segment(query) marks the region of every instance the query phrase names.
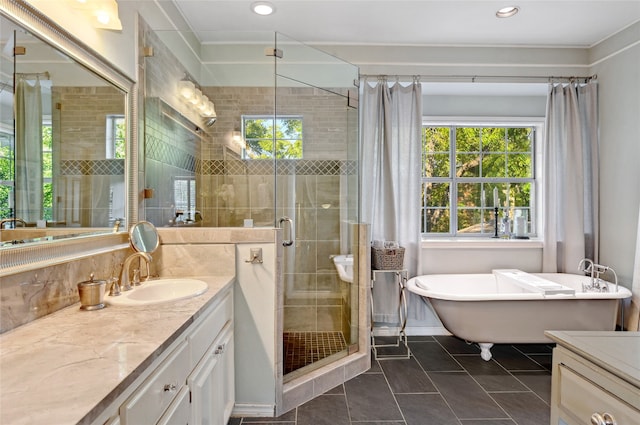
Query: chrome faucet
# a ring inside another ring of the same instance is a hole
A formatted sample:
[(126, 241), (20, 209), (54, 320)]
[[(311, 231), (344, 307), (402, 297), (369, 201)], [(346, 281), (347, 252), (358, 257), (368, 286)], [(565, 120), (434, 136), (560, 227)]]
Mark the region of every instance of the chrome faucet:
[(610, 267), (594, 263), (591, 259), (586, 258), (579, 261), (578, 269), (586, 274), (590, 274), (591, 284), (587, 286), (583, 284), (583, 291), (609, 292), (609, 288), (607, 282), (599, 277), (603, 274), (609, 271), (614, 275), (615, 285), (615, 292), (618, 292), (618, 280), (616, 272)]
[(152, 260), (151, 255), (145, 252), (135, 252), (126, 258), (123, 265), (120, 280), (120, 287), (122, 291), (127, 291), (132, 289), (129, 278), (130, 274), (130, 267), (133, 260), (139, 257), (145, 260), (147, 267), (147, 271), (149, 271), (149, 266)]
[(22, 223), (22, 227), (27, 227), (27, 223), (22, 219), (18, 218), (5, 218), (1, 220), (0, 221), (0, 229), (4, 229), (4, 227), (5, 223), (9, 222), (13, 222), (14, 224), (14, 229), (18, 222)]

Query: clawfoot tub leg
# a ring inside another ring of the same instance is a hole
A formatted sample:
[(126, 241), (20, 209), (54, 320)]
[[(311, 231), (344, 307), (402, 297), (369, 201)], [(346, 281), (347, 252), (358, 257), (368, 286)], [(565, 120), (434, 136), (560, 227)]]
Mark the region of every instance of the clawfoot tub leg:
[(481, 349), (481, 358), (486, 361), (489, 361), (492, 357), (490, 350), (494, 344), (492, 343), (479, 343), (479, 345)]

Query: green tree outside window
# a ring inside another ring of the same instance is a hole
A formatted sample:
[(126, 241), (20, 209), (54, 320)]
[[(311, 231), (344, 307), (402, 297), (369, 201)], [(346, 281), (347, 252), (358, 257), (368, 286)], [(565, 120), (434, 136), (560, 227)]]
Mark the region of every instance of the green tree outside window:
[(297, 116), (279, 117), (276, 119), (264, 116), (243, 116), (243, 125), (244, 139), (247, 145), (244, 149), (243, 158), (248, 159), (273, 159), (274, 157), (278, 159), (302, 159), (302, 117)]
[(422, 233), (455, 235), (470, 234), (493, 234), (495, 220), (492, 190), (497, 187), (499, 195), (499, 214), (509, 213), (512, 219), (515, 209), (531, 218), (534, 181), (534, 127), (462, 126), (449, 125), (445, 126), (424, 126), (422, 142)]

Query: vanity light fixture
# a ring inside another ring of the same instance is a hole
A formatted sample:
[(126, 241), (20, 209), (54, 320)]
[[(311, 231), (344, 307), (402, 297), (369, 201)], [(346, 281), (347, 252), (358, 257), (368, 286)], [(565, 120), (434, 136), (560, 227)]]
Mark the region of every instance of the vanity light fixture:
[(87, 19), (89, 19), (93, 26), (99, 29), (122, 30), (122, 25), (118, 15), (118, 5), (116, 0), (71, 0), (71, 7), (83, 13)]
[(275, 8), (274, 5), (268, 2), (264, 1), (258, 1), (260, 2), (255, 2), (251, 4), (251, 10), (255, 13), (259, 15), (265, 16), (270, 15), (275, 12)]
[(178, 87), (179, 93), (185, 101), (188, 101), (194, 96), (196, 88), (194, 83), (188, 79), (184, 79), (178, 82)]
[(189, 102), (194, 106), (192, 107), (198, 108), (198, 106), (203, 99), (203, 97), (202, 93), (200, 89), (196, 88), (194, 94), (189, 100)]
[(216, 118), (215, 106), (213, 102), (205, 95), (202, 92), (190, 78), (186, 76), (186, 77), (178, 82), (178, 92), (182, 100), (189, 106), (195, 109), (199, 115), (205, 118)]
[(509, 7), (504, 7), (500, 9), (496, 12), (496, 17), (501, 18), (506, 18), (511, 17), (518, 13), (519, 11), (519, 7), (517, 6), (507, 6)]

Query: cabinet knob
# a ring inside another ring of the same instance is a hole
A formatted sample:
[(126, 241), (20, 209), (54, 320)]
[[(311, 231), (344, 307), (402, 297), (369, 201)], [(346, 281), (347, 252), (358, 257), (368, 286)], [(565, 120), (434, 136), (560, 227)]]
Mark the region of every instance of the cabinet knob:
[(617, 423), (614, 417), (610, 413), (606, 413), (606, 412), (601, 414), (596, 412), (592, 414), (591, 419), (591, 424), (594, 425), (617, 425)]
[(218, 346), (214, 352), (214, 354), (220, 354), (224, 352), (225, 344), (220, 344), (222, 345), (218, 345)]
[(170, 384), (165, 384), (163, 388), (163, 391), (166, 392), (175, 392), (177, 388), (176, 384), (172, 383)]

